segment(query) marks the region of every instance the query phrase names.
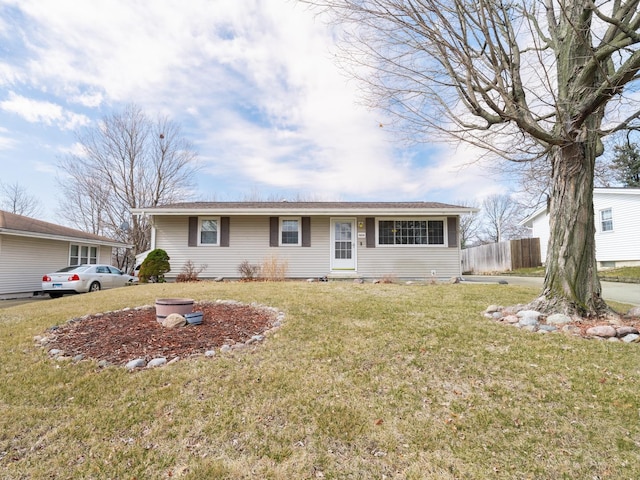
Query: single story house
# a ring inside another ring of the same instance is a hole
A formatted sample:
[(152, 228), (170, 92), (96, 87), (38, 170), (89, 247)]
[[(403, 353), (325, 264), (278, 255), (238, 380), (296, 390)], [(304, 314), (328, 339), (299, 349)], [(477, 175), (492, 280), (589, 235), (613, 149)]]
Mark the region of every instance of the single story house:
[[(607, 268), (640, 265), (640, 188), (594, 188), (593, 199), (596, 231), (595, 235), (596, 251), (596, 259), (598, 263), (598, 268)], [(532, 237), (540, 237), (541, 258), (546, 261), (550, 232), (548, 214), (545, 206), (524, 220), (522, 224), (532, 229)]]
[(473, 208), (430, 202), (283, 202), (206, 202), (182, 203), (132, 210), (133, 214), (147, 216), (152, 224), (151, 249), (164, 249), (170, 257), (171, 272), (165, 277), (174, 279), (190, 260), (196, 268), (205, 267), (200, 278), (240, 278), (239, 265), (244, 262), (257, 266), (270, 259), (287, 266), (286, 278), (387, 278), (416, 279), (456, 277), (461, 276), (461, 260), (459, 231), (460, 215), (477, 211)]
[(0, 298), (35, 294), (42, 290), (41, 283), (43, 275), (69, 265), (88, 263), (100, 263), (111, 264), (113, 248), (126, 247), (127, 245), (104, 237), (19, 215), (0, 210)]

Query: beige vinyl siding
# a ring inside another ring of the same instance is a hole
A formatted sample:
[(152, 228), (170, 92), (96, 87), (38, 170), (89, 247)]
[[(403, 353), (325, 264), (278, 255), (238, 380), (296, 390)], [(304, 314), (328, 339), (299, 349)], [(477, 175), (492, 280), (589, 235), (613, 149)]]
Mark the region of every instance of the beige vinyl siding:
[[(229, 278), (239, 278), (238, 267), (244, 260), (257, 265), (273, 255), (288, 264), (287, 276), (291, 278), (308, 278), (324, 276), (331, 273), (330, 216), (311, 216), (311, 247), (291, 246), (269, 247), (269, 216), (234, 216), (230, 218), (229, 247), (211, 246), (188, 247), (188, 216), (155, 216), (154, 221), (156, 229), (156, 248), (165, 249), (170, 257), (171, 272), (166, 277), (173, 278), (179, 274), (187, 261), (191, 260), (196, 267), (207, 265), (200, 278), (214, 278), (219, 276)], [(433, 269), (440, 278), (461, 275), (460, 254), (459, 249), (442, 246), (423, 246), (401, 247), (388, 246), (372, 248), (366, 248), (366, 238), (359, 238), (355, 232), (357, 267), (355, 274), (367, 278), (379, 278), (386, 275), (394, 275), (400, 278), (429, 278)], [(364, 232), (365, 217), (358, 217), (356, 225), (357, 232)]]
[[(69, 264), (70, 241), (42, 239), (21, 236), (7, 235), (0, 235), (0, 295), (21, 294), (40, 292), (42, 288), (41, 281), (44, 274), (53, 272)], [(111, 264), (111, 247), (92, 245), (98, 247), (98, 263)], [(72, 242), (81, 245), (90, 245), (85, 243)]]
[(156, 230), (156, 248), (164, 249), (170, 257), (171, 272), (166, 277), (171, 278), (178, 275), (188, 260), (192, 261), (197, 268), (206, 264), (206, 268), (201, 274), (202, 278), (226, 277), (233, 278), (239, 277), (238, 266), (245, 260), (252, 264), (260, 264), (265, 260), (273, 256), (288, 264), (288, 277), (296, 278), (322, 276), (328, 274), (329, 262), (329, 218), (311, 217), (311, 247), (291, 246), (269, 247), (269, 216), (238, 216), (230, 218), (229, 247), (211, 246), (188, 247), (188, 217), (160, 216), (154, 218)]
[(112, 248), (110, 247), (102, 247), (98, 246), (98, 258), (97, 263), (102, 264), (113, 265), (112, 258)]
[[(357, 238), (358, 258), (358, 274), (365, 277), (378, 278), (386, 276), (411, 279), (421, 279), (430, 278), (432, 269), (436, 271), (436, 277), (442, 278), (447, 277), (457, 277), (461, 275), (461, 258), (459, 248), (453, 248), (447, 247), (447, 223), (445, 217), (445, 246), (437, 245), (404, 246), (378, 245), (374, 248), (366, 248), (366, 238)], [(365, 217), (358, 218), (358, 232), (365, 233)], [(403, 217), (392, 217), (397, 220)]]
[(0, 296), (12, 293), (33, 293), (41, 290), (42, 275), (54, 271), (67, 265), (69, 256), (69, 242), (58, 241), (7, 235), (0, 235)]

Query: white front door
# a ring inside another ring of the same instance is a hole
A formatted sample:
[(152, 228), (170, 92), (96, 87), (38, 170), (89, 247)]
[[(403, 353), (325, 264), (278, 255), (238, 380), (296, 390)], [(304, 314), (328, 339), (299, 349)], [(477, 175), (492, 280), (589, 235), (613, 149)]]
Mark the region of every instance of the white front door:
[(331, 270), (349, 270), (356, 271), (356, 238), (355, 219), (349, 219), (337, 218), (331, 220)]

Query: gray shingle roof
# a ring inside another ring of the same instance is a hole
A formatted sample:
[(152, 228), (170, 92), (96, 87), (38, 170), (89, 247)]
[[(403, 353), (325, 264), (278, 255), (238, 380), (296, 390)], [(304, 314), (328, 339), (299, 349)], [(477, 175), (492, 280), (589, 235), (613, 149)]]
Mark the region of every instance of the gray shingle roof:
[(70, 238), (82, 240), (110, 244), (120, 243), (115, 240), (102, 236), (89, 233), (63, 226), (0, 210), (0, 233), (27, 234), (31, 236)]
[(341, 210), (348, 209), (409, 209), (413, 208), (417, 209), (432, 208), (436, 209), (453, 208), (465, 208), (458, 206), (435, 202), (299, 202), (281, 201), (279, 202), (189, 202), (160, 205), (156, 209), (184, 209), (186, 210), (195, 209), (284, 209), (299, 210), (297, 209), (337, 209)]

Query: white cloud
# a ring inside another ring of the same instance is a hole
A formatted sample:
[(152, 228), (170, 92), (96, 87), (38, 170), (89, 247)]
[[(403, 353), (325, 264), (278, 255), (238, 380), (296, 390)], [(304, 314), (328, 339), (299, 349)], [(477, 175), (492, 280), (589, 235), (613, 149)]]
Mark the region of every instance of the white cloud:
[[(135, 102), (151, 114), (159, 111), (184, 124), (184, 130), (197, 146), (209, 176), (231, 179), (239, 185), (252, 185), (312, 192), (318, 196), (338, 198), (353, 197), (393, 200), (408, 199), (440, 200), (429, 192), (449, 192), (463, 185), (463, 193), (493, 188), (489, 182), (478, 184), (478, 169), (455, 171), (452, 167), (462, 162), (463, 154), (445, 149), (413, 155), (399, 155), (387, 130), (378, 126), (385, 118), (354, 103), (356, 85), (348, 83), (331, 58), (332, 37), (323, 23), (296, 2), (285, 0), (159, 0), (152, 5), (118, 0), (96, 2), (21, 0), (0, 0), (19, 8), (26, 23), (0, 25), (1, 35), (24, 39), (24, 58), (16, 58), (0, 64), (0, 84), (11, 85), (9, 97), (0, 103), (0, 108), (30, 121), (69, 130), (87, 124), (92, 113), (97, 117), (115, 110), (124, 103)], [(74, 105), (85, 114), (75, 113), (62, 107)], [(68, 139), (63, 152), (77, 151)], [(27, 92), (39, 92), (37, 101)]]
[(89, 123), (89, 119), (85, 116), (64, 110), (61, 106), (48, 101), (40, 101), (31, 99), (10, 91), (8, 100), (0, 101), (0, 109), (17, 115), (31, 123), (43, 123), (47, 125), (51, 125), (56, 124), (61, 128), (66, 130), (75, 128)]

